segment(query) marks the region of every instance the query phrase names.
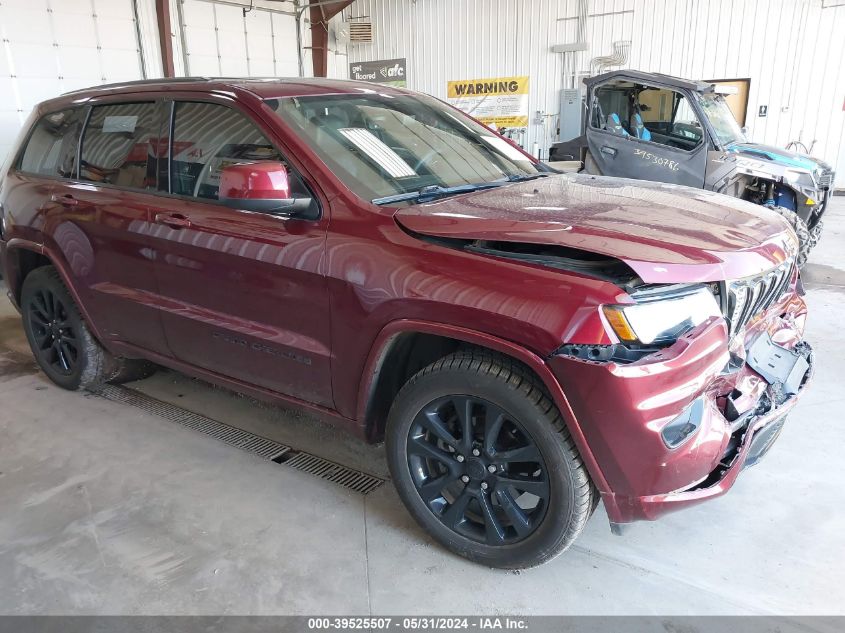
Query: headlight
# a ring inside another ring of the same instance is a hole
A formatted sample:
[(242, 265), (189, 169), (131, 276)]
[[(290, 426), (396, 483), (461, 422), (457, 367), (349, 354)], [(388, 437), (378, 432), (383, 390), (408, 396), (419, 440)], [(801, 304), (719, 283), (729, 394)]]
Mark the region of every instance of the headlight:
[(639, 298), (635, 297), (636, 303), (632, 305), (607, 305), (602, 308), (608, 322), (621, 341), (647, 345), (655, 343), (671, 343), (685, 332), (714, 316), (723, 316), (720, 307), (710, 290), (704, 287), (692, 287), (670, 293), (644, 295)]
[(784, 173), (784, 179), (790, 182), (795, 182), (804, 179), (810, 180), (811, 174), (805, 171), (801, 171), (797, 170), (787, 169)]

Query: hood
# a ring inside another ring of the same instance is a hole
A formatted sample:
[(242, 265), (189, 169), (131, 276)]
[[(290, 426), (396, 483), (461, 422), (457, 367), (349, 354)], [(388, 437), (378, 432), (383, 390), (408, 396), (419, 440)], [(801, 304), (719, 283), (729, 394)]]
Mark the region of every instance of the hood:
[(645, 283), (675, 283), (716, 281), (760, 274), (794, 256), (798, 242), (785, 220), (776, 213), (754, 204), (703, 190), (652, 182), (566, 173), (398, 209), (393, 217), (410, 232), (438, 237), (562, 246), (623, 260)]
[(742, 143), (732, 143), (726, 147), (727, 151), (744, 155), (761, 160), (772, 162), (780, 166), (791, 168), (805, 169), (812, 171), (819, 169), (827, 170), (828, 166), (821, 161), (808, 156), (770, 145), (747, 142)]

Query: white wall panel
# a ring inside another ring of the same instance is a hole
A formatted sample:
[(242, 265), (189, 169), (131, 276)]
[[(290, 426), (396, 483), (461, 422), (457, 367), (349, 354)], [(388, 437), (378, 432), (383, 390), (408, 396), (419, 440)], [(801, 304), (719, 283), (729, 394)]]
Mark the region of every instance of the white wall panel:
[[(783, 146), (792, 140), (817, 141), (813, 153), (837, 167), (837, 187), (845, 187), (845, 36), (845, 6), (823, 8), (821, 0), (590, 0), (586, 30), (589, 52), (569, 54), (564, 74), (562, 55), (550, 52), (550, 46), (576, 41), (578, 0), (356, 0), (343, 14), (344, 19), (365, 17), (374, 23), (375, 43), (347, 46), (349, 62), (407, 57), (409, 87), (444, 98), (447, 80), (519, 74), (529, 75), (531, 120), (528, 148), (536, 140), (544, 149), (552, 139), (558, 108), (558, 91), (564, 83), (569, 87), (589, 73), (591, 58), (611, 54), (614, 41), (632, 41), (627, 67), (699, 79), (751, 79), (747, 123), (752, 140)], [(768, 105), (768, 117), (756, 117), (759, 105)], [(533, 123), (535, 110), (542, 110), (544, 125)], [(347, 77), (346, 67), (335, 66), (334, 76)]]
[[(22, 123), (37, 103), (71, 90), (104, 83), (138, 79), (144, 77), (145, 65), (141, 50), (133, 0), (4, 0), (0, 5), (0, 32), (3, 42), (0, 52), (0, 157), (5, 157)], [(152, 0), (138, 0), (139, 5)]]
[(249, 2), (201, 0), (182, 0), (176, 11), (176, 24), (181, 24), (181, 35), (177, 51), (183, 58), (177, 69), (177, 75), (224, 76), (234, 77), (241, 76), (299, 76), (299, 66), (297, 53), (296, 24), (292, 2), (258, 3), (244, 14), (244, 8), (249, 6)]
[[(274, 75), (282, 77), (292, 77), (299, 76), (299, 62), (296, 53), (297, 42), (296, 37), (296, 20), (283, 15), (274, 14), (272, 19), (275, 66)], [(304, 70), (308, 71), (307, 74), (311, 74), (310, 56)], [(303, 25), (303, 37), (308, 29)], [(310, 45), (310, 31), (307, 41)]]

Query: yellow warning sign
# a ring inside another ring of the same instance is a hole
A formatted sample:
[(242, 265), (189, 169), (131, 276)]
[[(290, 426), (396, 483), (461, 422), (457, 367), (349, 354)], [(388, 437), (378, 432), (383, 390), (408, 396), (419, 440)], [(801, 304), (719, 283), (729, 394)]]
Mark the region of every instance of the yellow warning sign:
[(528, 123), (528, 107), (529, 77), (524, 76), (451, 81), (447, 85), (447, 99), (449, 103), (488, 125), (494, 125), (498, 128), (527, 127)]

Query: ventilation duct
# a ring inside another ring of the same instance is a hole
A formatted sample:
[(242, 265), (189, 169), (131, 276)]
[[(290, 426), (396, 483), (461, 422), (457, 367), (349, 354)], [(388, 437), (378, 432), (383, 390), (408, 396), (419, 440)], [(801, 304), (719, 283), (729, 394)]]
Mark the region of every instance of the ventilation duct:
[(368, 44), (373, 42), (373, 24), (370, 22), (363, 22), (357, 21), (355, 22), (342, 22), (337, 28), (335, 34), (338, 45), (353, 44)]
[(592, 59), (590, 63), (590, 71), (592, 76), (599, 74), (605, 70), (615, 66), (621, 66), (626, 64), (629, 57), (631, 46), (631, 40), (619, 41), (613, 43), (613, 54), (605, 56), (599, 56)]

